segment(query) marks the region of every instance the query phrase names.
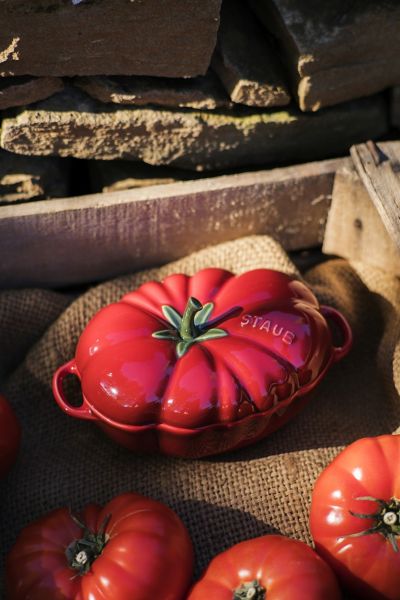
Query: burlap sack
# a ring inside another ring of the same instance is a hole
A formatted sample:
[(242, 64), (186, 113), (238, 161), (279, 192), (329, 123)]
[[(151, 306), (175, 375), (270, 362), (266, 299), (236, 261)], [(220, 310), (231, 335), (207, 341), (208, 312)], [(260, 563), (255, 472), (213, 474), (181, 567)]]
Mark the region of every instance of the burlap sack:
[[(333, 368), (304, 412), (284, 428), (258, 444), (228, 455), (193, 462), (157, 456), (136, 456), (112, 443), (92, 423), (78, 421), (64, 415), (55, 404), (50, 389), (51, 376), (55, 368), (72, 357), (78, 337), (89, 319), (98, 309), (149, 279), (161, 278), (172, 272), (192, 273), (205, 266), (218, 266), (240, 273), (253, 268), (268, 267), (296, 274), (295, 267), (277, 244), (267, 237), (253, 236), (207, 249), (158, 269), (120, 278), (95, 287), (75, 300), (52, 325), (9, 379), (4, 390), (18, 413), (24, 432), (22, 450), (16, 467), (1, 485), (0, 502), (0, 552), (5, 555), (23, 526), (40, 515), (60, 505), (68, 505), (77, 510), (88, 501), (103, 502), (122, 491), (135, 490), (165, 502), (175, 509), (189, 528), (195, 546), (197, 575), (213, 555), (241, 540), (273, 531), (277, 531), (309, 542), (308, 518), (310, 496), (316, 476), (343, 446), (360, 437), (396, 431), (400, 423), (400, 344), (400, 281), (389, 275), (339, 260), (330, 261), (312, 269), (305, 277), (322, 302), (339, 308), (349, 319), (355, 335), (355, 345), (349, 356)], [(52, 307), (50, 322), (59, 308), (60, 314), (69, 300), (62, 296), (26, 290), (24, 307), (32, 323), (43, 322), (36, 317)], [(0, 299), (0, 322), (6, 313), (12, 314), (8, 296)]]

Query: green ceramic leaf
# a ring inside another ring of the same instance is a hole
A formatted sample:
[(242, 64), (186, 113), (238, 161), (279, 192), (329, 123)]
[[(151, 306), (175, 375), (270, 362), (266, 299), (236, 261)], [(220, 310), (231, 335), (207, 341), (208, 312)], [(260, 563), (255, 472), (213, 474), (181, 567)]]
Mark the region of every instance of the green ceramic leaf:
[(152, 336), (153, 337), (157, 339), (170, 340), (175, 340), (175, 341), (179, 339), (176, 332), (172, 330), (161, 330), (153, 333)]
[(225, 330), (217, 328), (213, 328), (208, 330), (203, 334), (194, 339), (196, 342), (203, 341), (207, 341), (228, 336), (228, 334)]
[(163, 305), (162, 307), (162, 311), (165, 317), (169, 323), (179, 331), (181, 326), (182, 320), (182, 316), (172, 307), (168, 305)]
[(188, 351), (190, 347), (193, 343), (193, 341), (182, 341), (178, 343), (176, 347), (176, 351), (178, 358), (181, 358)]
[(195, 325), (198, 326), (205, 324), (208, 320), (214, 308), (214, 304), (211, 302), (205, 304), (201, 310), (195, 315), (194, 322)]

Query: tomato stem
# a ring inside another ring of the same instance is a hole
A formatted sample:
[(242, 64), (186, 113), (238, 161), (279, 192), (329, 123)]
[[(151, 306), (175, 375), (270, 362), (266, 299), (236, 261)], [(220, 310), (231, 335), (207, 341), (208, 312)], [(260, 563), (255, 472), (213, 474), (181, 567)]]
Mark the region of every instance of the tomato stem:
[(378, 505), (379, 509), (372, 513), (360, 513), (349, 510), (352, 516), (362, 519), (368, 519), (373, 520), (374, 524), (370, 528), (345, 536), (346, 537), (359, 537), (376, 533), (380, 534), (390, 542), (393, 550), (397, 553), (399, 549), (397, 538), (400, 534), (400, 500), (393, 498), (388, 501), (368, 496), (366, 497), (359, 497), (355, 500), (364, 501), (370, 501), (374, 502)]
[(109, 539), (108, 535), (105, 531), (112, 515), (106, 516), (97, 533), (92, 532), (88, 527), (71, 514), (73, 520), (83, 531), (82, 537), (73, 541), (66, 549), (65, 553), (70, 568), (78, 572), (79, 575), (85, 575), (90, 569), (92, 564), (101, 554)]
[(182, 340), (185, 341), (189, 341), (195, 338), (199, 333), (194, 321), (195, 321), (195, 316), (198, 312), (202, 310), (203, 306), (196, 298), (190, 297), (187, 304), (185, 311), (183, 315), (180, 329), (179, 333)]
[(252, 580), (254, 581), (244, 583), (234, 591), (233, 600), (265, 600), (266, 596), (266, 589), (256, 580)]
[(211, 302), (204, 305), (194, 297), (190, 297), (182, 317), (172, 306), (164, 305), (161, 307), (164, 316), (175, 329), (167, 329), (153, 332), (152, 337), (162, 340), (167, 340), (175, 342), (176, 346), (176, 353), (178, 358), (182, 357), (190, 348), (194, 343), (208, 341), (227, 336), (228, 334), (225, 330), (214, 327), (216, 324), (237, 314), (242, 310), (239, 306), (229, 310), (212, 321), (208, 321), (208, 318), (211, 314), (214, 306)]

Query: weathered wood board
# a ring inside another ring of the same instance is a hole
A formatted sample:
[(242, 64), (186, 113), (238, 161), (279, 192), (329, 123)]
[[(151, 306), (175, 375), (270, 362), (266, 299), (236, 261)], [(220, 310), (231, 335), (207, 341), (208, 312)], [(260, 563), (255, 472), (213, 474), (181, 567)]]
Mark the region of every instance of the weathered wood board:
[(19, 154), (72, 156), (76, 158), (112, 160), (119, 158), (145, 162), (149, 164), (168, 165), (195, 170), (210, 170), (295, 162), (303, 162), (347, 153), (350, 145), (370, 138), (379, 138), (389, 129), (387, 107), (383, 97), (378, 96), (340, 105), (314, 114), (306, 114), (291, 106), (284, 110), (237, 108), (233, 110), (202, 111), (165, 109), (153, 107), (140, 108), (100, 104), (77, 89), (67, 88), (51, 98), (25, 109), (15, 116), (3, 119), (0, 144), (5, 149)]
[(400, 277), (400, 251), (396, 246), (388, 232), (382, 220), (354, 166), (349, 161), (338, 170), (335, 178), (332, 197), (332, 203), (328, 215), (323, 245), (323, 253), (337, 255), (352, 261), (359, 261), (392, 272)]
[(233, 102), (250, 106), (266, 107), (271, 106), (285, 106), (291, 101), (287, 86), (285, 74), (265, 31), (260, 25), (248, 6), (240, 0), (230, 0), (222, 5), (221, 19), (216, 50), (213, 57), (212, 66), (219, 76)]
[(251, 234), (271, 233), (288, 251), (312, 247), (321, 244), (336, 170), (351, 159), (336, 159), (272, 170), (239, 174), (126, 191), (33, 203), (35, 204), (0, 208), (0, 286), (5, 288), (35, 285), (55, 287), (86, 282), (92, 282), (172, 260), (205, 246)]
[(400, 83), (400, 37), (399, 33), (400, 7), (398, 0), (387, 0), (380, 2), (373, 0), (355, 0), (345, 3), (341, 0), (322, 2), (318, 0), (249, 0), (260, 19), (278, 40), (291, 74), (293, 87), (297, 95), (301, 109), (314, 111), (320, 108), (372, 94), (391, 86)]
[(18, 75), (59, 76), (92, 75), (144, 75), (174, 77), (190, 77), (205, 74), (210, 63), (211, 55), (215, 46), (221, 0), (140, 0), (104, 0), (72, 2), (68, 0), (1, 0), (0, 5), (0, 23), (7, 25), (0, 28), (0, 76)]
[(359, 176), (365, 187), (388, 233), (400, 251), (400, 142), (384, 142), (377, 145), (373, 141), (351, 147), (351, 156)]

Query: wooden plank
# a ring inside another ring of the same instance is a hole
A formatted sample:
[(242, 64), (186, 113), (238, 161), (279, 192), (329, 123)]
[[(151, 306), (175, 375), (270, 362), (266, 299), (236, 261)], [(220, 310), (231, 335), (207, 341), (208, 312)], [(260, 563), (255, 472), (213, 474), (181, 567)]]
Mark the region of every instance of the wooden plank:
[(400, 251), (390, 236), (383, 222), (354, 166), (349, 161), (336, 174), (334, 183), (331, 206), (328, 215), (322, 251), (326, 254), (337, 255), (352, 261), (357, 261), (392, 272), (400, 277)]
[(265, 171), (246, 173), (105, 194), (100, 194), (17, 206), (0, 208), (0, 285), (5, 288), (34, 285), (57, 286), (96, 281), (176, 259), (205, 246), (251, 234), (271, 234), (288, 250), (312, 247), (321, 244), (336, 170), (351, 159), (335, 159), (327, 161)]
[(385, 142), (377, 144), (370, 141), (364, 144), (355, 145), (351, 149), (351, 155), (360, 178), (367, 190), (389, 234), (400, 249), (400, 181), (399, 177), (400, 167), (400, 142)]
[(240, 0), (230, 0), (230, 2), (223, 4), (217, 46), (213, 57), (212, 66), (220, 78), (233, 102), (250, 106), (266, 107), (271, 106), (283, 106), (289, 104), (290, 98), (283, 69), (269, 40), (267, 34), (260, 25), (248, 6)]

